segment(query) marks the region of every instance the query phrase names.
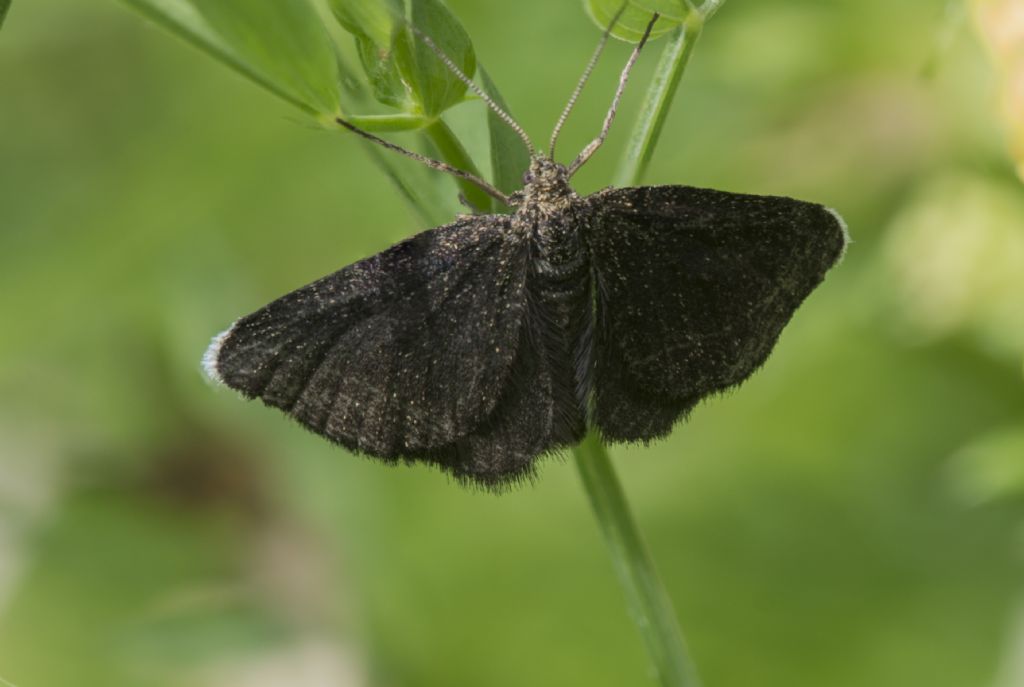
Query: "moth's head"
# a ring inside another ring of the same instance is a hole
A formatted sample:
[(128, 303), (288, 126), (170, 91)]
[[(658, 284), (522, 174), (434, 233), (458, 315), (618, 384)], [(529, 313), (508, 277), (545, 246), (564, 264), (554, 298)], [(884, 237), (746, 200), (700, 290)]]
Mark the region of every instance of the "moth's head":
[(574, 195), (569, 183), (569, 172), (565, 166), (545, 156), (538, 155), (531, 158), (530, 165), (523, 178), (524, 188), (523, 192), (526, 197), (553, 199)]

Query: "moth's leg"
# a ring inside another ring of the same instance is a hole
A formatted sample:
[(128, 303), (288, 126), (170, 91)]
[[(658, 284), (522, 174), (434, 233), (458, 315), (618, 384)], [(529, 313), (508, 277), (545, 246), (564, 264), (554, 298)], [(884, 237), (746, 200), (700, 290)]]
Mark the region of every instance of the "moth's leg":
[(487, 213), (472, 203), (465, 195), (466, 194), (459, 192), (458, 197), (459, 203), (464, 207), (470, 210), (470, 214), (475, 215), (487, 214)]

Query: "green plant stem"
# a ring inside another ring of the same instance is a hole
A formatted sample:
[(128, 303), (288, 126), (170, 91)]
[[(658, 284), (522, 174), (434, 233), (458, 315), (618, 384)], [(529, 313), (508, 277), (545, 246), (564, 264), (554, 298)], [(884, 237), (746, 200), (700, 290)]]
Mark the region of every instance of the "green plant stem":
[(375, 115), (350, 115), (346, 118), (349, 123), (366, 131), (374, 133), (380, 133), (404, 131), (409, 131), (423, 128), (428, 120), (420, 116), (403, 113)]
[(706, 0), (700, 7), (699, 11), (705, 21), (718, 11), (725, 0)]
[[(437, 150), (441, 159), (449, 164), (482, 178), (479, 171), (458, 139), (444, 121), (439, 118), (422, 130)], [(492, 198), (476, 185), (464, 179), (457, 179), (458, 186), (464, 197), (471, 206), (481, 211), (490, 211), (492, 207)]]
[[(607, 544), (615, 570), (624, 589), (631, 614), (640, 631), (650, 658), (664, 687), (698, 687), (700, 683), (693, 663), (688, 654), (671, 600), (659, 578), (629, 509), (626, 499), (605, 447), (596, 433), (590, 432), (574, 451), (575, 461), (590, 502)], [(700, 10), (694, 11), (676, 32), (663, 52), (615, 178), (616, 186), (637, 185), (643, 176), (660, 135), (678, 85), (706, 19), (721, 7), (722, 0), (707, 0)]]
[(591, 432), (574, 451), (576, 462), (590, 502), (608, 546), (616, 573), (625, 591), (631, 616), (639, 629), (661, 684), (667, 687), (698, 687), (699, 681), (693, 663), (688, 656), (672, 603), (658, 575), (633, 518), (606, 450), (599, 437)]
[(704, 25), (704, 17), (698, 13), (692, 13), (683, 25), (676, 30), (662, 54), (654, 76), (643, 103), (636, 123), (627, 143), (627, 147), (614, 180), (615, 186), (629, 186), (638, 184), (645, 173), (657, 141), (660, 135), (680, 80)]

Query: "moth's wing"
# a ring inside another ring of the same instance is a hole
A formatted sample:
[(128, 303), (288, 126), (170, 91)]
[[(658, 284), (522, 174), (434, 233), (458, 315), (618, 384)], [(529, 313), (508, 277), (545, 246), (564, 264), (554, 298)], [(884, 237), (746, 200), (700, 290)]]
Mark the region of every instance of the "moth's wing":
[(583, 438), (586, 428), (584, 412), (579, 406), (567, 407), (559, 393), (559, 366), (544, 352), (541, 343), (545, 325), (533, 311), (528, 315), (521, 330), (517, 356), (497, 406), (487, 419), (471, 433), (445, 449), (447, 457), (443, 462), (456, 477), (499, 490), (511, 483), (528, 479), (534, 475), (538, 456), (575, 445)]
[[(288, 294), (237, 322), (214, 342), (206, 358), (208, 372), (228, 386), (286, 412), (314, 432), (355, 451), (391, 461), (401, 459), (434, 462), (458, 476), (474, 479), (476, 472), (491, 471), (481, 481), (499, 481), (504, 474), (520, 474), (539, 450), (525, 457), (508, 430), (497, 430), (493, 416), (500, 402), (508, 404), (514, 364), (521, 366), (529, 253), (528, 238), (514, 231), (508, 216), (488, 215), (463, 218), (452, 224), (427, 231)], [(508, 420), (517, 424), (517, 431), (537, 434), (533, 417), (521, 414)]]
[(841, 256), (848, 241), (845, 226), (837, 214), (823, 206), (787, 198), (746, 195), (679, 186), (608, 189), (583, 199), (590, 217), (588, 239), (595, 279), (596, 306), (594, 422), (609, 440), (645, 441), (665, 434), (704, 397), (743, 382), (767, 359), (780, 333), (798, 307)]

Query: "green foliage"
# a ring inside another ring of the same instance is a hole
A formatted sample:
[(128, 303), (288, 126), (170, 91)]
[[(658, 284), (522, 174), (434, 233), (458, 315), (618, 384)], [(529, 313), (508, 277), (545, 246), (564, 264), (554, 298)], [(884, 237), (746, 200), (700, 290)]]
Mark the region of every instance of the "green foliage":
[(356, 2), (349, 0), (330, 0), (330, 7), (338, 21), (355, 38), (361, 64), (373, 91), (374, 96), (378, 101), (405, 111), (412, 111), (412, 106), (408, 92), (402, 81), (394, 56), (394, 44), (401, 11), (398, 1)]
[(215, 0), (194, 4), (189, 0), (124, 0), (158, 24), (188, 41), (276, 95), (311, 115), (329, 119), (338, 110), (338, 82), (337, 62), (327, 35), (311, 5), (305, 0), (286, 0), (270, 3), (251, 3), (244, 0)]
[[(390, 55), (396, 30), (402, 24), (403, 4), (401, 0), (329, 0), (328, 4), (338, 22), (358, 39), (361, 45), (365, 42), (371, 56), (384, 62)], [(377, 66), (364, 64), (368, 71)]]
[(908, 335), (926, 339), (956, 334), (971, 337), (986, 349), (1012, 363), (1019, 361), (1024, 350), (1024, 238), (1018, 217), (1024, 216), (1024, 201), (1017, 180), (996, 183), (982, 175), (964, 173), (923, 176), (916, 191), (892, 218), (883, 252), (893, 286), (886, 299), (901, 311)]
[[(330, 0), (330, 9), (341, 26), (353, 35), (364, 74), (376, 101), (399, 111), (390, 115), (350, 113), (350, 106), (362, 102), (358, 91), (345, 94), (352, 101), (344, 109), (350, 121), (372, 132), (423, 130), (427, 141), (448, 163), (479, 175), (475, 164), (463, 148), (452, 140), (447, 126), (437, 120), (444, 111), (466, 100), (466, 87), (410, 27), (415, 25), (470, 78), (477, 68), (473, 46), (466, 31), (440, 0), (410, 0), (403, 10), (396, 0)], [(318, 119), (323, 125), (332, 125), (339, 108), (339, 57), (319, 16), (307, 0), (290, 0), (280, 3), (250, 3), (243, 0), (222, 0), (194, 5), (188, 0), (125, 0), (144, 14), (279, 97)], [(490, 113), (482, 123), (489, 129), (492, 169), (500, 189), (515, 190), (528, 161), (523, 145)], [(378, 153), (369, 154), (424, 217), (430, 214), (414, 189), (413, 174)], [(459, 180), (460, 189), (474, 207), (492, 210), (493, 200), (472, 183)], [(503, 102), (494, 83), (483, 76), (485, 90), (495, 101)]]
[(395, 61), (404, 81), (408, 84), (412, 95), (419, 109), (428, 116), (436, 116), (462, 100), (466, 92), (466, 87), (425, 43), (409, 28), (409, 24), (416, 27), (432, 40), (466, 76), (472, 78), (476, 70), (476, 59), (469, 36), (451, 13), (437, 0), (413, 0), (410, 4), (408, 23), (398, 35), (395, 45)]
[(12, 2), (12, 0), (0, 0), (0, 28), (2, 28)]
[[(506, 193), (512, 193), (522, 187), (522, 177), (529, 164), (529, 154), (522, 140), (493, 110), (487, 109), (487, 124), (489, 136), (490, 156), (493, 182), (498, 189)], [(481, 68), (480, 72), (483, 89), (494, 102), (506, 112), (512, 112), (485, 69)]]
[(469, 37), (458, 21), (439, 0), (411, 0), (404, 12), (397, 0), (331, 0), (330, 6), (339, 23), (354, 36), (358, 44), (360, 60), (377, 99), (381, 102), (408, 112), (433, 118), (464, 99), (466, 87), (408, 26), (415, 26), (424, 34), (468, 76), (472, 77), (476, 68), (475, 54)]
[[(355, 1), (351, 0), (331, 0), (330, 6), (339, 23), (355, 37), (361, 64), (376, 100), (383, 104), (400, 110), (403, 114), (352, 118), (353, 123), (376, 132), (421, 128), (440, 158), (457, 167), (479, 174), (471, 158), (446, 125), (436, 120), (443, 112), (465, 100), (467, 87), (410, 26), (414, 26), (434, 43), (467, 77), (472, 78), (477, 69), (475, 53), (469, 36), (456, 18), (440, 0), (413, 0), (407, 3), (403, 13), (394, 0)], [(494, 182), (498, 188), (510, 192), (520, 187), (522, 174), (528, 164), (528, 156), (522, 142), (493, 112), (488, 111), (486, 120), (479, 122), (488, 129), (491, 166)], [(459, 180), (460, 190), (473, 206), (482, 210), (495, 209), (493, 200), (472, 183)], [(481, 69), (482, 88), (496, 103), (505, 104), (496, 86)]]
[(308, 0), (278, 0), (274, 2), (252, 2), (248, 0), (204, 0), (194, 5), (213, 30), (245, 60), (320, 114), (330, 115), (337, 111), (339, 102), (337, 62), (333, 47), (319, 17)]
[(977, 438), (956, 453), (951, 459), (950, 482), (955, 492), (971, 505), (985, 505), (1004, 499), (1024, 500), (1024, 426), (999, 428)]
[(585, 7), (592, 20), (603, 30), (610, 25), (621, 8), (623, 12), (610, 33), (617, 38), (634, 43), (640, 40), (653, 13), (657, 12), (661, 15), (651, 31), (651, 38), (657, 38), (671, 31), (685, 21), (690, 12), (684, 0), (628, 0), (623, 10), (623, 0), (585, 0)]
[(615, 183), (619, 186), (635, 185), (640, 183), (654, 153), (655, 143), (659, 138), (665, 123), (685, 66), (703, 28), (702, 22), (688, 23), (676, 30), (665, 47), (631, 133), (624, 155), (615, 175)]

